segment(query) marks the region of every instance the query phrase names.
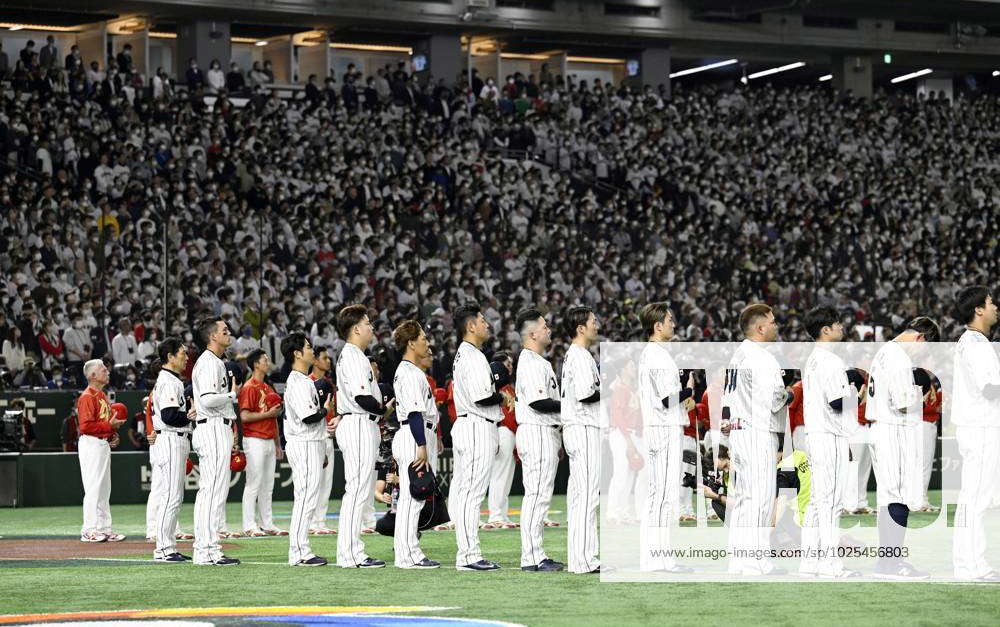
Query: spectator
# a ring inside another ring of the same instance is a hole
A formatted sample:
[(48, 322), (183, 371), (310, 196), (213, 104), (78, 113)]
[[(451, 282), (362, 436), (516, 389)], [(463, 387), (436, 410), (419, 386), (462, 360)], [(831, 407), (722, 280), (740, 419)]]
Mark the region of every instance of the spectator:
[(246, 87), (244, 75), (235, 61), (230, 63), (230, 70), (226, 75), (226, 88), (229, 93), (236, 95), (241, 94)]
[(189, 91), (193, 93), (203, 88), (205, 84), (204, 74), (198, 65), (197, 59), (193, 57), (189, 59), (189, 67), (186, 73), (186, 81)]
[(23, 369), (14, 377), (13, 384), (15, 388), (47, 388), (47, 381), (44, 374), (33, 357), (28, 356), (24, 358)]
[(0, 78), (6, 77), (10, 70), (9, 63), (9, 58), (6, 52), (3, 51), (2, 40), (0, 40)]
[(51, 371), (51, 375), (47, 383), (48, 389), (63, 390), (69, 390), (75, 388), (75, 381), (64, 375), (62, 367), (58, 365), (54, 365)]
[(89, 334), (84, 327), (83, 315), (76, 310), (71, 317), (71, 326), (64, 331), (62, 337), (66, 352), (66, 374), (76, 382), (77, 387), (82, 387), (82, 364), (91, 358), (91, 346)]
[(44, 371), (51, 371), (54, 366), (62, 364), (65, 358), (65, 347), (54, 322), (49, 320), (44, 323), (42, 333), (38, 334), (38, 339), (41, 351), (42, 359), (41, 366)]
[(6, 338), (3, 343), (2, 350), (2, 354), (5, 363), (10, 372), (15, 376), (23, 370), (26, 357), (26, 353), (24, 345), (21, 340), (21, 329), (16, 326), (12, 326), (9, 330)]
[(98, 83), (102, 83), (106, 77), (106, 73), (100, 70), (100, 67), (97, 61), (92, 61), (89, 68), (86, 73), (86, 79), (91, 91), (93, 91)]
[(124, 366), (133, 365), (137, 359), (138, 349), (131, 323), (127, 318), (122, 318), (118, 324), (119, 332), (112, 340), (112, 358), (115, 366)]
[(20, 59), (24, 66), (29, 69), (33, 67), (33, 57), (35, 54), (35, 42), (29, 39), (26, 43), (25, 48), (20, 51)]
[(25, 412), (22, 416), (23, 440), (21, 448), (21, 452), (29, 452), (33, 450), (37, 444), (37, 436), (33, 424)]
[(59, 54), (55, 42), (54, 36), (48, 35), (46, 39), (46, 45), (41, 48), (39, 52), (39, 68), (46, 73), (50, 70), (56, 68), (58, 64), (58, 58)]
[(226, 85), (226, 76), (221, 67), (220, 62), (216, 59), (212, 59), (209, 70), (207, 74), (208, 92), (217, 94), (221, 90), (225, 89)]
[(241, 335), (233, 344), (238, 358), (243, 358), (252, 351), (261, 348), (260, 341), (252, 336), (252, 329), (250, 325), (245, 325), (242, 329)]
[(129, 43), (125, 43), (121, 51), (117, 54), (115, 59), (118, 71), (127, 75), (133, 73), (132, 45)]
[(71, 45), (70, 53), (65, 58), (64, 66), (66, 71), (72, 74), (82, 69), (83, 67), (83, 62), (78, 45)]
[[(134, 450), (144, 451), (149, 449), (148, 435), (145, 431), (146, 424), (145, 417), (145, 410), (133, 412), (127, 420), (127, 435), (131, 443)], [(145, 408), (148, 399), (143, 399), (141, 406)]]
[(275, 75), (272, 68), (272, 64), (270, 60), (265, 60), (263, 66), (263, 73), (268, 77), (266, 82), (270, 84), (275, 82)]
[(143, 339), (138, 345), (137, 352), (137, 358), (145, 362), (154, 356), (159, 343), (159, 331), (155, 328), (146, 328)]
[(249, 83), (251, 87), (255, 87), (264, 85), (270, 82), (270, 78), (268, 74), (264, 72), (259, 61), (255, 61), (252, 66), (249, 76)]

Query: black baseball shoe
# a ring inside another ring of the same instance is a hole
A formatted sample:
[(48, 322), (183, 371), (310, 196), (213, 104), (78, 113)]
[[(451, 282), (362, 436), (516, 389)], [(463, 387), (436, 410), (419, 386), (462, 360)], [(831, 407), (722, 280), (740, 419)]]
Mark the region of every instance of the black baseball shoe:
[(382, 568), (386, 566), (386, 562), (373, 558), (369, 557), (355, 567), (360, 568), (366, 568), (370, 569), (375, 568)]
[(546, 558), (537, 565), (533, 566), (525, 566), (521, 567), (521, 571), (542, 572), (555, 572), (564, 570), (565, 566), (563, 563), (557, 562), (549, 558)]
[(154, 562), (171, 563), (183, 563), (189, 560), (191, 558), (187, 558), (179, 553), (176, 552), (166, 556), (154, 557)]
[(500, 570), (500, 566), (494, 562), (484, 559), (483, 559), (474, 563), (465, 565), (457, 566), (457, 570), (469, 572), (478, 571), (482, 572), (489, 571), (495, 571)]
[(227, 557), (223, 555), (218, 559), (210, 563), (210, 565), (217, 566), (235, 566), (241, 564), (239, 559)]
[(318, 556), (314, 556), (306, 560), (301, 560), (294, 565), (298, 566), (302, 566), (313, 567), (324, 566), (328, 564), (328, 561), (324, 558)]
[(925, 580), (930, 578), (929, 573), (917, 569), (907, 562), (900, 561), (895, 563), (891, 563), (877, 564), (872, 576), (879, 579), (902, 581), (906, 581)]
[(440, 567), (440, 562), (436, 561), (430, 559), (425, 557), (422, 561), (409, 567), (415, 569), (435, 569)]

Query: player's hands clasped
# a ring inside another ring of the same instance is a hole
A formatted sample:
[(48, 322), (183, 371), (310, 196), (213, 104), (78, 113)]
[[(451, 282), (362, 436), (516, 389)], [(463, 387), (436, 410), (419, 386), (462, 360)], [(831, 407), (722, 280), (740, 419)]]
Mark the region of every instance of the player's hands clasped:
[(417, 446), (416, 454), (414, 460), (411, 464), (412, 467), (418, 470), (425, 469), (423, 470), (429, 469), (429, 466), (427, 458), (427, 450), (426, 445)]

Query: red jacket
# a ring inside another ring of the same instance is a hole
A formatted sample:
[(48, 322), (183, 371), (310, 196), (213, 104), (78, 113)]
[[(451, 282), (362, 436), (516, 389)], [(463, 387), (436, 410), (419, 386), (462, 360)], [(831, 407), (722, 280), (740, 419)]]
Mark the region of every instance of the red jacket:
[(932, 402), (925, 401), (923, 404), (923, 414), (922, 418), (924, 422), (934, 423), (940, 420), (941, 416), (942, 400), (942, 392), (936, 388), (935, 389), (936, 399)]
[(64, 344), (60, 337), (57, 334), (55, 344), (50, 342), (44, 333), (40, 333), (37, 337), (40, 346), (43, 351), (58, 359), (62, 358), (64, 351)]
[(115, 432), (111, 425), (112, 414), (110, 404), (104, 392), (89, 387), (81, 394), (77, 401), (77, 412), (79, 424), (79, 433), (103, 439), (109, 439)]
[[(517, 426), (514, 407), (508, 408), (505, 401), (501, 403), (501, 407), (503, 418), (501, 425), (506, 427), (512, 432), (516, 434)], [(512, 385), (509, 384), (501, 388), (501, 393), (508, 393), (511, 397), (515, 397), (515, 391)]]
[(793, 433), (799, 427), (804, 425), (803, 394), (802, 382), (801, 380), (792, 385), (793, 400), (788, 407), (790, 428)]

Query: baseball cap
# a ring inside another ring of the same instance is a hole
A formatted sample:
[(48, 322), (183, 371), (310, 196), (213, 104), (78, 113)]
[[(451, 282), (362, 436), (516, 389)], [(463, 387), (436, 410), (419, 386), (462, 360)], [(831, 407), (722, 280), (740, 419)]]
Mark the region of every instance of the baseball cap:
[(433, 496), (434, 492), (435, 482), (433, 471), (428, 468), (419, 470), (410, 465), (408, 468), (410, 483), (410, 492), (412, 497), (416, 500), (426, 500)]

